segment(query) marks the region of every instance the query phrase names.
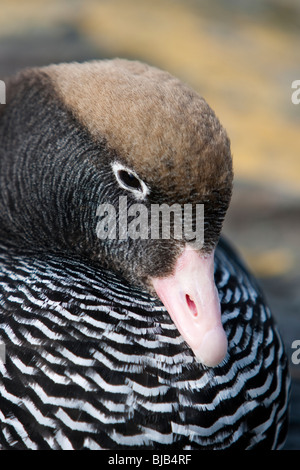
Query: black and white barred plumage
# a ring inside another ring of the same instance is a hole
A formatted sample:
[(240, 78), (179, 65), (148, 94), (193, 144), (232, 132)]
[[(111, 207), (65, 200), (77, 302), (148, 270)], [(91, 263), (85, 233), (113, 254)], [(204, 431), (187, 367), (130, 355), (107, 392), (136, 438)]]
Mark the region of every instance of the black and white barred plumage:
[(279, 448), (284, 441), (286, 430), (286, 410), (288, 395), (287, 365), (282, 343), (263, 299), (255, 283), (223, 241), (216, 251), (215, 277), (222, 308), (222, 319), (229, 342), (228, 354), (222, 364), (215, 368), (207, 368), (198, 363), (175, 327), (165, 309), (145, 292), (133, 288), (108, 271), (100, 271), (77, 260), (48, 255), (38, 255), (30, 250), (26, 253), (0, 246), (1, 273), (0, 278), (0, 341), (6, 344), (6, 364), (0, 364), (0, 448), (33, 449), (203, 449), (240, 449)]

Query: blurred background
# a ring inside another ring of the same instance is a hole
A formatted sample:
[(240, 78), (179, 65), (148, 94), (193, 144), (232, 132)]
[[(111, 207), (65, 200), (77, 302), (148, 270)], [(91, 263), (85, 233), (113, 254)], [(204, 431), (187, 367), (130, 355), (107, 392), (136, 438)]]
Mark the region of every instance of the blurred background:
[[(4, 78), (25, 66), (44, 65), (55, 62), (119, 57), (142, 60), (167, 70), (190, 85), (206, 98), (227, 130), (231, 140), (234, 159), (235, 181), (233, 198), (223, 232), (231, 239), (260, 281), (281, 330), (290, 360), (293, 352), (292, 342), (300, 339), (300, 106), (292, 103), (292, 82), (300, 78), (300, 2), (296, 0), (54, 0), (0, 0), (0, 78)], [(300, 449), (300, 365), (291, 363), (292, 383), (292, 395), (290, 429), (285, 449)]]

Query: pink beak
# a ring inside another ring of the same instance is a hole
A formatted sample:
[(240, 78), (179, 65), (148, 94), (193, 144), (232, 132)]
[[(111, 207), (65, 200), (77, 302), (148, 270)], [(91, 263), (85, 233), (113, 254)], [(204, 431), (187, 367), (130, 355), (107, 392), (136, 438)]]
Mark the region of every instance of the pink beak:
[(159, 297), (165, 306), (177, 328), (200, 362), (206, 366), (213, 367), (219, 364), (226, 356), (228, 343), (226, 335), (222, 325), (220, 305), (217, 289), (214, 280), (214, 252), (206, 257), (202, 256), (190, 247), (186, 247), (177, 260), (173, 274), (164, 278), (153, 278), (152, 283)]

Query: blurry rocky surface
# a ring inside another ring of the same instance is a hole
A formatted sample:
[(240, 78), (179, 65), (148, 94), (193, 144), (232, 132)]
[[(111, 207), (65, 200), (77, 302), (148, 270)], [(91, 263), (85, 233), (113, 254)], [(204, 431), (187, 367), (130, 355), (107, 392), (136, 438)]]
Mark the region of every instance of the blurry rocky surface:
[(3, 36), (0, 40), (0, 77), (4, 78), (15, 73), (19, 70), (26, 67), (47, 65), (53, 63), (99, 59), (105, 57), (98, 48), (96, 49), (90, 42), (83, 37), (73, 28), (69, 26), (64, 28), (59, 27), (44, 31), (35, 31), (21, 35)]

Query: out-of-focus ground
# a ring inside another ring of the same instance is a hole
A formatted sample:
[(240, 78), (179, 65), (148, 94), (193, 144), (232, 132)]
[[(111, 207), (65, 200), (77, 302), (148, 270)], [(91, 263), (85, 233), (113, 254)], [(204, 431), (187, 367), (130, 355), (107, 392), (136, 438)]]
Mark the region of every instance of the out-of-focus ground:
[[(281, 330), (289, 359), (292, 355), (291, 342), (300, 339), (300, 106), (291, 102), (293, 80), (300, 80), (300, 3), (296, 0), (145, 0), (21, 0), (0, 0), (0, 77), (3, 78), (28, 65), (44, 65), (53, 62), (107, 58), (116, 56), (142, 60), (168, 70), (189, 84), (203, 95), (216, 112), (231, 137), (235, 172), (235, 184), (232, 202), (223, 231), (236, 246), (260, 281)], [(292, 383), (291, 420), (286, 449), (300, 449), (300, 365), (291, 363)]]

